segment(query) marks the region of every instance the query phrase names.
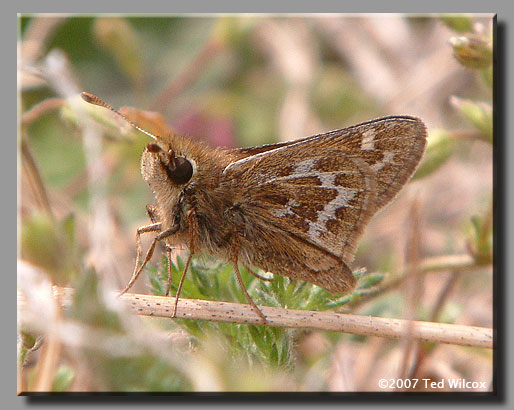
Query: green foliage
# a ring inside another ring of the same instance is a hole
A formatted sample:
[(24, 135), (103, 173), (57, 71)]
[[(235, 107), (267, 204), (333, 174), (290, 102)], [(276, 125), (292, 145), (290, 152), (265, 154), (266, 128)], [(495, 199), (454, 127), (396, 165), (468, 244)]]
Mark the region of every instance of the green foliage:
[(358, 86), (354, 78), (347, 73), (343, 68), (335, 64), (328, 64), (318, 76), (317, 80), (312, 90), (313, 105), (320, 117), (333, 128), (340, 128), (345, 121), (355, 116), (360, 116), (363, 111), (368, 111), (373, 109), (375, 104), (374, 100), (365, 95)]
[(454, 37), (449, 40), (453, 48), (455, 58), (464, 66), (468, 68), (482, 70), (487, 68), (492, 65), (492, 58), (493, 54), (492, 49), (492, 44), (484, 39), (477, 36), (467, 35), (469, 36)]
[(141, 57), (141, 45), (137, 33), (129, 23), (127, 19), (119, 17), (110, 17), (112, 18), (95, 19), (92, 29), (93, 33), (99, 44), (109, 54), (113, 57), (120, 70), (137, 86), (142, 81), (144, 74), (143, 70), (144, 64)]
[(472, 217), (470, 223), (471, 227), (467, 242), (469, 248), (475, 259), (479, 263), (490, 263), (492, 260), (493, 245), (492, 218), (490, 211), (488, 214), (481, 216), (476, 215)]
[[(231, 344), (231, 350), (235, 358), (244, 356), (246, 361), (251, 363), (256, 360), (262, 364), (288, 369), (294, 367), (294, 356), (293, 349), (296, 330), (254, 325), (239, 325), (211, 322), (203, 322), (179, 319), (175, 321), (193, 336), (197, 342), (205, 341), (204, 335), (214, 333), (224, 335)], [(376, 292), (385, 275), (380, 273), (365, 275), (363, 271), (358, 271), (359, 282), (356, 291), (351, 295), (336, 297), (322, 288), (303, 282), (276, 275), (272, 281), (263, 281), (256, 278), (242, 268), (241, 275), (250, 295), (256, 304), (275, 307), (285, 307), (289, 309), (314, 310), (321, 311), (341, 306), (363, 295)], [(194, 257), (188, 275), (183, 285), (181, 297), (206, 300), (247, 302), (240, 288), (232, 267), (228, 265), (210, 261), (202, 264)], [(163, 257), (160, 268), (152, 267), (147, 270), (154, 295), (164, 295), (168, 280), (167, 258)], [(170, 292), (172, 295), (176, 293), (179, 280), (184, 268), (184, 263), (179, 257), (176, 264), (172, 263), (171, 269), (173, 281)]]
[(457, 108), (461, 115), (483, 134), (482, 139), (490, 143), (493, 141), (493, 122), (492, 109), (491, 105), (485, 103), (472, 101), (473, 100), (459, 98), (454, 96), (451, 101), (453, 105)]
[(23, 331), (19, 333), (18, 348), (18, 360), (20, 364), (23, 364), (30, 350), (35, 348), (37, 341), (37, 336), (28, 332)]
[[(63, 123), (58, 116), (46, 116), (33, 123), (29, 130), (30, 134), (35, 136), (30, 139), (31, 147), (38, 164), (38, 168), (41, 173), (42, 180), (51, 187), (61, 188), (69, 184), (71, 180), (84, 172), (85, 164), (82, 147), (79, 138), (73, 138), (73, 134), (69, 126), (70, 122)], [(68, 108), (65, 106), (60, 112), (60, 114), (64, 113)]]
[(473, 22), (471, 17), (464, 15), (447, 14), (439, 17), (442, 22), (450, 28), (455, 31), (461, 33), (468, 32), (472, 31)]
[(65, 365), (61, 365), (58, 369), (53, 381), (52, 390), (54, 392), (65, 392), (69, 390), (73, 382), (75, 377), (75, 373), (73, 368)]
[[(195, 338), (196, 342), (205, 341), (204, 335), (214, 333), (223, 335), (230, 341), (232, 354), (236, 356), (245, 355), (248, 362), (259, 361), (276, 367), (289, 368), (293, 367), (293, 356), (291, 351), (294, 338), (294, 331), (266, 326), (254, 326), (238, 325), (210, 322), (203, 322), (179, 319), (175, 321)], [(199, 299), (246, 302), (245, 298), (240, 289), (231, 266), (216, 263), (212, 263), (208, 266), (203, 266), (194, 259), (182, 290), (181, 297)], [(149, 268), (149, 276), (153, 294), (164, 295), (168, 280), (167, 259), (164, 257), (160, 268)], [(265, 297), (265, 292), (259, 292), (256, 288), (257, 280), (243, 269), (242, 276), (250, 294), (257, 304), (263, 303), (272, 306), (280, 306), (276, 293), (271, 297)], [(170, 293), (175, 294), (177, 290), (177, 285), (184, 268), (184, 262), (179, 258), (176, 265), (172, 264), (173, 283), (171, 287)], [(285, 281), (282, 277), (277, 284), (273, 283), (273, 289), (286, 288)]]
[(129, 355), (125, 357), (117, 357), (99, 352), (92, 352), (88, 359), (93, 362), (95, 367), (98, 371), (98, 375), (102, 381), (101, 385), (109, 391), (142, 392), (191, 391), (191, 386), (187, 377), (182, 373), (158, 356), (148, 353), (142, 353), (134, 355)]
[(413, 177), (413, 180), (423, 178), (434, 173), (451, 158), (455, 145), (455, 141), (447, 130), (435, 129), (430, 131), (427, 147), (424, 158), (421, 164)]
[(91, 271), (85, 271), (75, 286), (76, 290), (74, 295), (74, 299), (72, 307), (68, 313), (69, 317), (80, 322), (80, 323), (95, 327), (108, 329), (117, 332), (121, 331), (121, 324), (119, 319), (117, 313), (107, 308), (103, 300), (99, 294), (99, 284), (97, 274)]
[(51, 274), (54, 283), (63, 286), (69, 283), (75, 274), (73, 245), (74, 235), (74, 220), (72, 215), (67, 216), (60, 221), (56, 221), (46, 213), (39, 212), (35, 212), (25, 219), (22, 226), (21, 235), (21, 241), (22, 257), (34, 264), (43, 268)]

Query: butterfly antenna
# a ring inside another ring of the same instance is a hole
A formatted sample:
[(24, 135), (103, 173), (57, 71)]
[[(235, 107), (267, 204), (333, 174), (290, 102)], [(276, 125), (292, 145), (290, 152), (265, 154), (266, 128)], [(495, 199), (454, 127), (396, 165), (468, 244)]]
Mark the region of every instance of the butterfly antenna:
[(157, 137), (141, 128), (132, 122), (129, 118), (113, 108), (112, 106), (108, 104), (98, 97), (90, 93), (86, 92), (81, 92), (81, 98), (85, 101), (91, 104), (103, 107), (108, 109), (122, 118), (130, 124), (131, 126), (155, 140), (157, 140)]

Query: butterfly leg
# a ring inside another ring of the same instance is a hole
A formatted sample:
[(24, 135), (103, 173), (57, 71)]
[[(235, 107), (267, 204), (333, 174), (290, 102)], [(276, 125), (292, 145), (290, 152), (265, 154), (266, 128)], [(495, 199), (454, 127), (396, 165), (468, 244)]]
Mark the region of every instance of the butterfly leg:
[(142, 233), (157, 232), (161, 230), (161, 224), (159, 223), (155, 223), (141, 227), (138, 228), (136, 232), (136, 258), (134, 270), (132, 277), (134, 276), (138, 268), (142, 254), (141, 244), (140, 237)]
[(249, 268), (245, 265), (243, 265), (247, 271), (257, 278), (257, 279), (265, 281), (272, 281), (275, 279), (273, 278), (268, 278), (261, 275), (255, 272)]
[(179, 298), (185, 278), (186, 274), (191, 262), (193, 256), (193, 252), (191, 251), (189, 256), (187, 260), (180, 280), (175, 297), (174, 309), (171, 318), (176, 318), (177, 309), (178, 303)]
[(157, 211), (155, 206), (150, 204), (146, 206), (146, 208), (147, 214), (152, 223), (157, 223), (158, 221)]
[(147, 205), (146, 208), (148, 216), (152, 223), (152, 224), (141, 227), (138, 228), (136, 232), (136, 259), (134, 271), (133, 276), (137, 270), (142, 254), (140, 238), (142, 233), (157, 232), (161, 231), (161, 225), (162, 224), (158, 223), (157, 217), (156, 210), (155, 206), (151, 205)]
[(169, 296), (172, 280), (171, 257), (172, 248), (170, 246), (166, 245), (166, 251), (168, 267), (168, 280), (165, 296)]
[(236, 277), (243, 292), (246, 298), (249, 303), (260, 317), (265, 325), (268, 322), (265, 316), (252, 299), (248, 293), (243, 281), (236, 260), (233, 264), (235, 273), (236, 273)]
[[(168, 281), (165, 296), (169, 296), (172, 281), (171, 256), (172, 248), (168, 245), (166, 245), (166, 250), (168, 265)], [(158, 220), (157, 211), (155, 206), (150, 204), (146, 206), (146, 208), (147, 214), (150, 220), (154, 223), (158, 222)]]
[(140, 267), (138, 267), (141, 253), (140, 236), (141, 233), (156, 231), (158, 231), (162, 228), (160, 223), (155, 224), (149, 225), (142, 227), (138, 228), (136, 235), (137, 250), (136, 263), (134, 271), (132, 276), (129, 282), (125, 288), (120, 292), (120, 296), (127, 292), (133, 285), (139, 276), (143, 269), (151, 258), (155, 249), (157, 243), (163, 239), (177, 232), (180, 227), (177, 225), (164, 231), (163, 231), (156, 235), (145, 257), (145, 259)]
[[(176, 318), (178, 302), (184, 281), (194, 253), (195, 234), (197, 227), (196, 223), (197, 219), (196, 213), (194, 210), (190, 210), (187, 217), (188, 221), (190, 239), (189, 248), (189, 256), (187, 260), (179, 283), (175, 297), (174, 309), (171, 318)], [(169, 276), (168, 281), (170, 287), (171, 284), (171, 270), (168, 271)], [(168, 265), (169, 267), (171, 262), (168, 255)]]

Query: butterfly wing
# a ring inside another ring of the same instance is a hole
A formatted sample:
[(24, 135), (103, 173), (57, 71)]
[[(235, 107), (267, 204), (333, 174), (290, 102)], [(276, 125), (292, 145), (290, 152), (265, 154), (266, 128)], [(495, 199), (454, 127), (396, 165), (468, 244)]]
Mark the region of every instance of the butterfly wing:
[(422, 121), (411, 117), (388, 117), (351, 127), (279, 145), (272, 149), (261, 151), (231, 163), (223, 172), (227, 180), (237, 180), (238, 202), (240, 209), (255, 226), (246, 230), (250, 235), (255, 234), (256, 238), (246, 238), (256, 255), (265, 255), (253, 264), (282, 275), (283, 266), (289, 267), (287, 276), (291, 276), (291, 269), (298, 269), (295, 277), (319, 284), (327, 289), (337, 291), (342, 289), (342, 285), (336, 289), (330, 285), (335, 270), (341, 271), (346, 278), (351, 273), (342, 261), (352, 261), (357, 242), (365, 226), (376, 212), (393, 198), (413, 173), (423, 154), (426, 142), (426, 132)]
[[(318, 147), (329, 149), (343, 150), (363, 159), (372, 169), (376, 173), (377, 191), (377, 197), (376, 210), (380, 209), (392, 200), (403, 186), (410, 178), (419, 164), (425, 150), (427, 133), (424, 123), (416, 117), (404, 116), (391, 116), (373, 120), (349, 127), (292, 141), (255, 147), (234, 149), (230, 151), (237, 159), (226, 168), (225, 173), (232, 171), (237, 172), (238, 168), (246, 169), (249, 162), (259, 161), (262, 156), (274, 153), (280, 156), (283, 151), (289, 148), (299, 146), (306, 150)], [(284, 157), (291, 157), (288, 150)]]
[(373, 171), (362, 159), (340, 150), (316, 148), (308, 150), (298, 147), (290, 147), (288, 165), (276, 163), (283, 160), (282, 155), (272, 154), (264, 156), (252, 167), (238, 177), (238, 189), (241, 195), (238, 201), (243, 212), (253, 221), (260, 220), (318, 247), (344, 260), (350, 260), (356, 246), (356, 239), (373, 214), (375, 199), (375, 180)]
[(295, 140), (296, 141), (290, 141), (264, 145), (260, 146), (250, 147), (237, 148), (229, 150), (228, 149), (228, 153), (233, 157), (235, 161), (245, 158), (273, 150), (282, 147), (293, 144), (299, 142)]

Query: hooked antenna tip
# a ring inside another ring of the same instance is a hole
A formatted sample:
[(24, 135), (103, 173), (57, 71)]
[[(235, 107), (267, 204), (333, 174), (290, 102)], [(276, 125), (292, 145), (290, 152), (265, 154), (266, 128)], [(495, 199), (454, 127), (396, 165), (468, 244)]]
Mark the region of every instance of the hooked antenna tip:
[(86, 92), (82, 92), (80, 95), (83, 100), (91, 104), (103, 106), (106, 104), (100, 99), (96, 96), (90, 93)]
[(95, 95), (88, 92), (81, 92), (80, 96), (84, 101), (88, 103), (106, 108), (113, 112), (117, 115), (121, 117), (131, 125), (131, 126), (155, 140), (157, 140), (156, 136), (144, 130), (135, 124), (125, 115), (116, 110), (111, 106)]

